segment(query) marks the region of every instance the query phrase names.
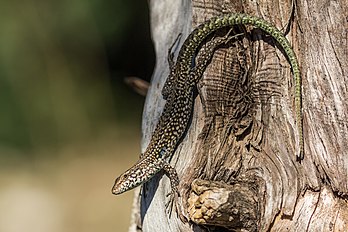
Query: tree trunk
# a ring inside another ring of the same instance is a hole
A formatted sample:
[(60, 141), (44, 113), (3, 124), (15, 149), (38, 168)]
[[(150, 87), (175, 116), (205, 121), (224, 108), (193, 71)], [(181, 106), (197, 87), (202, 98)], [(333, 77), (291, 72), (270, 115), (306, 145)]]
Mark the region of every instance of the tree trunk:
[(346, 0), (332, 1), (317, 0), (313, 1), (276, 1), (230, 1), (216, 0), (194, 1), (150, 0), (152, 34), (156, 48), (157, 61), (143, 115), (144, 151), (164, 105), (161, 90), (169, 71), (166, 53), (181, 32), (180, 46), (174, 46), (173, 51), (177, 54), (183, 41), (196, 26), (213, 16), (228, 12), (241, 12), (263, 18), (284, 32), (292, 45), (299, 60), (302, 77), (305, 154), (303, 162), (296, 161), (295, 153), (299, 149), (294, 107), (294, 82), (289, 64), (281, 49), (270, 36), (257, 29), (241, 26), (234, 28), (235, 32), (244, 32), (231, 46), (219, 48), (215, 53), (199, 84), (191, 123), (187, 133), (175, 152), (171, 165), (177, 170), (180, 180), (179, 190), (181, 194), (178, 204), (180, 213), (190, 221), (183, 223), (174, 213), (170, 219), (165, 210), (166, 194), (171, 190), (168, 178), (159, 174), (143, 187), (141, 196), (136, 192), (131, 231), (241, 231), (348, 231), (348, 205), (347, 201), (348, 187), (348, 86), (347, 82), (348, 64), (348, 5)]

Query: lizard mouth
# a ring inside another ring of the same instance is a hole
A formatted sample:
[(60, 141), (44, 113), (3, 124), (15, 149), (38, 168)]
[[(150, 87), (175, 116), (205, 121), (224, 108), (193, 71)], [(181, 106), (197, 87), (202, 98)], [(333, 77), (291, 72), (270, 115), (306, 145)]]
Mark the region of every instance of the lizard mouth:
[(122, 186), (119, 182), (120, 182), (120, 178), (118, 178), (116, 179), (111, 191), (113, 193), (111, 194), (117, 195), (122, 193), (123, 191), (121, 190), (123, 189), (119, 187)]
[(117, 195), (119, 194), (117, 190), (117, 188), (116, 190), (113, 186), (112, 190), (112, 194)]

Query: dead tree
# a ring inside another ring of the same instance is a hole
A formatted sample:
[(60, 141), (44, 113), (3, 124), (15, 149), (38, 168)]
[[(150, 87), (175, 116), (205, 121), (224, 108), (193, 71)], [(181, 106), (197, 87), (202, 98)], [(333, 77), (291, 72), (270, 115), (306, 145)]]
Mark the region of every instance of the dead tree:
[(302, 162), (296, 162), (295, 153), (298, 149), (294, 107), (294, 82), (289, 64), (281, 49), (270, 36), (255, 28), (242, 26), (235, 27), (234, 32), (244, 34), (229, 46), (221, 47), (216, 51), (199, 84), (191, 123), (187, 133), (175, 153), (171, 163), (176, 169), (181, 180), (179, 187), (181, 195), (178, 204), (180, 214), (189, 220), (185, 224), (174, 214), (170, 219), (165, 209), (166, 195), (170, 190), (169, 180), (160, 173), (143, 187), (141, 197), (138, 190), (135, 197), (132, 224), (129, 231), (316, 231), (348, 231), (348, 224), (348, 102), (348, 5), (345, 0), (333, 1), (316, 0), (312, 1), (228, 1), (216, 0), (194, 1), (150, 0), (152, 34), (155, 46), (157, 61), (143, 115), (143, 150), (145, 149), (164, 105), (161, 90), (169, 71), (167, 60), (167, 51), (181, 32), (183, 37), (173, 49), (176, 55), (183, 41), (196, 26), (213, 16), (228, 12), (241, 12), (260, 17), (272, 23), (286, 34), (298, 57), (302, 74), (305, 156)]

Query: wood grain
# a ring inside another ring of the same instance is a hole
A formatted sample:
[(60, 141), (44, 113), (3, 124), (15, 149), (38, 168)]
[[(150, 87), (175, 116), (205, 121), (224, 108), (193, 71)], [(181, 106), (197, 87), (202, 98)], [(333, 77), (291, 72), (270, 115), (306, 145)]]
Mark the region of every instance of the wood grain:
[[(348, 6), (344, 0), (324, 2), (323, 0), (309, 1), (296, 1), (296, 9), (293, 20), (288, 24), (291, 17), (292, 1), (246, 1), (242, 2), (216, 0), (192, 1), (174, 1), (149, 1), (151, 14), (151, 24), (157, 59), (156, 67), (147, 97), (143, 118), (143, 150), (145, 149), (162, 110), (164, 101), (161, 95), (162, 86), (168, 74), (167, 51), (180, 32), (185, 39), (194, 27), (213, 16), (226, 12), (242, 12), (263, 18), (288, 32), (287, 36), (299, 59), (303, 82), (303, 99), (305, 154), (303, 162), (296, 162), (294, 154), (296, 147), (296, 132), (293, 93), (293, 81), (289, 64), (284, 55), (271, 38), (260, 31), (247, 27), (239, 27), (234, 29), (246, 35), (229, 47), (218, 49), (198, 86), (199, 94), (196, 100), (192, 122), (187, 134), (178, 148), (171, 163), (179, 173), (181, 198), (178, 205), (181, 213), (190, 219), (189, 208), (189, 197), (192, 193), (191, 183), (198, 179), (221, 182), (232, 186), (237, 181), (246, 180), (255, 182), (257, 187), (257, 200), (262, 204), (257, 219), (258, 231), (347, 231), (348, 215), (347, 195), (348, 191), (348, 81), (348, 22), (347, 18)], [(166, 195), (170, 188), (168, 179), (158, 174), (151, 182), (145, 185), (142, 196), (134, 207), (134, 215), (130, 231), (208, 231), (198, 222), (182, 223), (176, 216), (169, 218), (165, 211)], [(183, 38), (174, 49), (178, 53)], [(234, 230), (247, 229), (242, 226)]]

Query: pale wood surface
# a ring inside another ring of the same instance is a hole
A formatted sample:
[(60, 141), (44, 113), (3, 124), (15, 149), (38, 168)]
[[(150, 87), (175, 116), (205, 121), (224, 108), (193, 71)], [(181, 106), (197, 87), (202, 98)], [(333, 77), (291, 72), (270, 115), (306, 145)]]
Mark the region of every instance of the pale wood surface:
[[(164, 105), (161, 90), (168, 73), (167, 52), (179, 33), (182, 33), (181, 44), (193, 28), (211, 17), (226, 12), (242, 12), (261, 17), (274, 24), (285, 32), (299, 59), (303, 82), (303, 94), (305, 158), (301, 163), (296, 162), (294, 153), (298, 149), (293, 96), (293, 80), (289, 64), (281, 51), (271, 38), (260, 31), (247, 27), (238, 29), (247, 33), (230, 47), (218, 49), (199, 84), (199, 95), (196, 99), (192, 122), (187, 134), (178, 148), (171, 163), (176, 168), (181, 182), (179, 187), (182, 197), (179, 202), (180, 210), (186, 217), (192, 216), (188, 211), (188, 199), (191, 193), (191, 183), (196, 179), (217, 181), (229, 184), (239, 179), (256, 181), (255, 188), (258, 193), (260, 214), (258, 224), (258, 231), (348, 231), (348, 205), (347, 201), (348, 187), (348, 40), (348, 5), (346, 0), (334, 1), (296, 1), (296, 8), (293, 20), (288, 24), (291, 17), (292, 1), (245, 1), (241, 2), (217, 0), (193, 1), (151, 0), (150, 4), (152, 33), (156, 51), (157, 63), (147, 97), (143, 118), (143, 149), (144, 151)], [(141, 211), (139, 211), (140, 199), (136, 196), (131, 231), (136, 231), (136, 225), (144, 231), (206, 231), (195, 224), (182, 223), (175, 215), (169, 218), (165, 211), (166, 195), (170, 190), (169, 179), (158, 174), (145, 188), (146, 195), (141, 197)], [(181, 46), (177, 46), (173, 50), (177, 53)]]

